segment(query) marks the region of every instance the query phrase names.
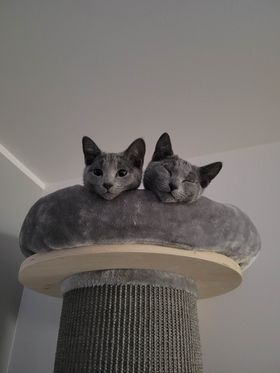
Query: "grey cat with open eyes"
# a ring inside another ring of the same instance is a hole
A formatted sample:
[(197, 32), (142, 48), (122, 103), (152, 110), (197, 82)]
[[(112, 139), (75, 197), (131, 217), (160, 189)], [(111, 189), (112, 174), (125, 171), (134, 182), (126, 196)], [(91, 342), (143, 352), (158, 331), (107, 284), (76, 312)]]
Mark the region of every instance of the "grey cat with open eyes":
[(217, 162), (201, 167), (195, 166), (175, 155), (174, 155), (169, 135), (165, 133), (158, 139), (152, 159), (144, 173), (144, 184), (145, 188), (154, 192), (162, 202), (170, 203), (173, 202), (183, 202), (190, 203), (195, 201), (200, 197), (204, 190), (209, 184), (213, 178), (217, 176), (222, 167), (222, 162)]
[(97, 194), (107, 200), (112, 200), (123, 192), (132, 189), (137, 189), (141, 182), (143, 165), (145, 153), (145, 143), (143, 139), (139, 138), (134, 141), (124, 152), (116, 153), (108, 153), (101, 151), (95, 143), (90, 138), (85, 136), (82, 140), (85, 163), (85, 167), (83, 177), (85, 186), (88, 190)]

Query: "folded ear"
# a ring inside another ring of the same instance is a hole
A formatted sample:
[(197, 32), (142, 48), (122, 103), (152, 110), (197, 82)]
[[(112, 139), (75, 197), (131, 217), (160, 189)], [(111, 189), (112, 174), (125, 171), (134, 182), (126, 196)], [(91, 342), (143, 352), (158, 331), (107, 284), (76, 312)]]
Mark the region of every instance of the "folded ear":
[(152, 161), (160, 161), (164, 159), (169, 156), (173, 156), (173, 152), (170, 138), (168, 134), (169, 133), (163, 133), (158, 140), (156, 145), (154, 153), (152, 159)]
[(217, 162), (204, 166), (203, 166), (199, 168), (200, 178), (200, 183), (202, 188), (204, 188), (208, 186), (212, 179), (213, 179), (217, 176), (220, 171), (222, 167), (222, 162)]
[(86, 165), (90, 165), (99, 154), (101, 154), (101, 151), (95, 143), (89, 137), (85, 136), (82, 139), (83, 150), (84, 154), (85, 162)]
[(134, 164), (134, 166), (140, 168), (143, 166), (145, 153), (146, 151), (146, 146), (144, 141), (142, 138), (138, 138), (130, 144), (130, 146), (124, 151), (124, 155), (130, 159), (133, 160)]

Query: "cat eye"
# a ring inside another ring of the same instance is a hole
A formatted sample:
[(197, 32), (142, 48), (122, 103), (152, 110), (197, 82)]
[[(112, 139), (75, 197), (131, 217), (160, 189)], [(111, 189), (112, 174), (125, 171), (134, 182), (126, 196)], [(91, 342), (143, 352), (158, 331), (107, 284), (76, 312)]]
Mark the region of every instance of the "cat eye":
[(102, 176), (103, 175), (103, 171), (100, 169), (94, 169), (93, 172), (96, 176)]
[(194, 175), (190, 175), (184, 180), (182, 181), (185, 182), (195, 183), (196, 180)]
[(118, 176), (123, 177), (127, 175), (127, 171), (123, 169), (120, 169), (117, 173)]

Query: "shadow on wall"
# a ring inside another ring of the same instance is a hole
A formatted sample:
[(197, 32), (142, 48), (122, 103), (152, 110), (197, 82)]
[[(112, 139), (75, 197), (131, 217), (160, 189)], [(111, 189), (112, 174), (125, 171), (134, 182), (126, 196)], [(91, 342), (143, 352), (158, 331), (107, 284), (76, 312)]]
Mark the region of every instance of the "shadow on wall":
[(24, 259), (19, 249), (18, 238), (10, 236), (0, 233), (0, 297), (1, 301), (0, 306), (0, 373), (6, 372), (10, 353), (12, 346), (13, 337), (22, 293), (22, 287), (18, 281), (17, 277), (19, 268), (21, 263)]

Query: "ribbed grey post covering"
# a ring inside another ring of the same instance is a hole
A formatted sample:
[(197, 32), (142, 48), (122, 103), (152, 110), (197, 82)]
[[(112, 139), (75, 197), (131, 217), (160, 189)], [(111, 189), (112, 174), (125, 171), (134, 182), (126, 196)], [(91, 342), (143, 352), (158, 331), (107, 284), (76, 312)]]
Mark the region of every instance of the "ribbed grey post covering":
[(196, 286), (192, 280), (176, 274), (150, 270), (127, 270), (123, 269), (92, 272), (76, 275), (64, 281), (63, 286), (64, 296), (57, 347), (54, 373), (159, 373), (202, 373), (202, 364), (196, 302)]

